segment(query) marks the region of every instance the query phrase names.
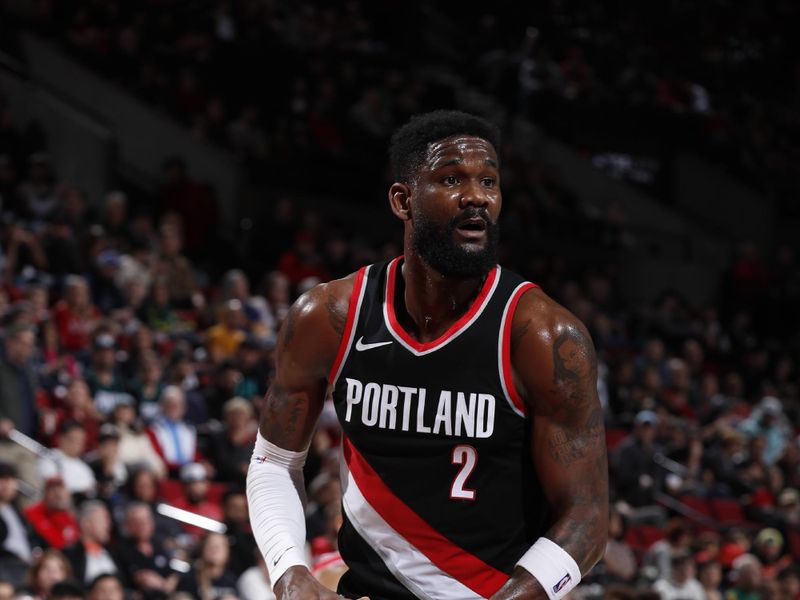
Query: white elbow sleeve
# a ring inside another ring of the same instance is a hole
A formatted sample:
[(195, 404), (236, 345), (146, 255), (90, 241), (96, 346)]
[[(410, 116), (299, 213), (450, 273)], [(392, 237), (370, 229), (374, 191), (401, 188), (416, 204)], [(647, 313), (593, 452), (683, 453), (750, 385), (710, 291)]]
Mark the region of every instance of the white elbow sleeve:
[(307, 566), (305, 556), (305, 491), (302, 470), (308, 451), (296, 452), (283, 449), (267, 441), (259, 431), (247, 476), (247, 495), (251, 525), (255, 539), (266, 563), (272, 586), (291, 566)]

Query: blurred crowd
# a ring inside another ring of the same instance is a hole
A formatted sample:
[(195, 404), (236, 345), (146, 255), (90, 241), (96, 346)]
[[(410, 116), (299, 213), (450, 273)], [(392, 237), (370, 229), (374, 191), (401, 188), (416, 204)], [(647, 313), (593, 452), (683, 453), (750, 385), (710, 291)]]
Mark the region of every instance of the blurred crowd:
[(199, 138), (231, 148), (256, 176), (269, 177), (275, 172), (294, 179), (296, 185), (312, 185), (297, 161), (310, 160), (336, 178), (364, 171), (377, 174), (374, 182), (362, 176), (358, 186), (379, 183), (386, 137), (410, 115), (430, 107), (450, 106), (457, 97), (462, 106), (498, 108), (508, 113), (528, 115), (587, 153), (609, 151), (641, 153), (668, 165), (678, 150), (700, 151), (765, 192), (797, 216), (797, 162), (800, 155), (800, 120), (797, 112), (799, 55), (793, 24), (799, 17), (797, 3), (722, 0), (700, 3), (673, 0), (649, 7), (633, 1), (600, 4), (586, 0), (561, 0), (525, 5), (504, 1), (474, 11), (463, 6), (455, 13), (432, 1), (375, 5), (361, 0), (293, 3), (279, 0), (207, 0), (189, 3), (165, 0), (132, 3), (85, 0), (20, 3), (7, 0), (7, 38), (23, 24), (61, 42), (64, 48), (141, 98), (184, 122)]
[[(397, 230), (362, 232), (345, 217), (334, 223), (290, 196), (274, 198), (250, 237), (221, 252), (213, 190), (194, 180), (179, 157), (165, 163), (161, 188), (143, 204), (118, 189), (97, 200), (59, 177), (40, 127), (17, 121), (0, 98), (0, 598), (270, 598), (269, 583), (250, 534), (243, 485), (261, 402), (273, 372), (275, 335), (292, 300), (313, 285), (401, 253)], [(769, 97), (757, 91), (772, 86), (776, 67), (760, 68), (792, 45), (778, 16), (797, 10), (790, 2), (758, 7), (748, 1), (699, 36), (704, 48), (679, 48), (663, 61), (660, 26), (631, 9), (619, 20), (597, 3), (557, 2), (540, 30), (518, 28), (496, 15), (477, 19), (474, 39), (455, 35), (461, 16), (448, 20), (424, 3), (396, 11), (392, 28), (367, 3), (197, 2), (5, 2), (10, 14), (62, 40), (85, 61), (184, 122), (198, 137), (230, 147), (259, 178), (267, 158), (275, 171), (300, 172), (307, 158), (348, 178), (349, 191), (385, 181), (385, 141), (392, 128), (418, 109), (452, 104), (452, 66), (477, 65), (468, 83), (515, 103), (512, 110), (553, 116), (554, 128), (593, 114), (625, 99), (655, 123), (670, 112), (690, 127), (711, 128), (709, 155), (741, 165), (755, 155), (768, 161), (750, 173), (786, 186), (786, 162), (797, 159), (791, 112), (781, 108), (796, 88), (788, 84)], [(629, 230), (617, 205), (600, 217), (587, 212), (566, 190), (557, 174), (532, 164), (521, 145), (509, 142), (503, 149), (502, 262), (538, 284), (587, 323), (600, 359), (598, 390), (606, 412), (612, 490), (611, 530), (605, 559), (571, 596), (578, 598), (793, 600), (800, 598), (800, 313), (800, 267), (790, 245), (741, 245), (707, 305), (694, 308), (669, 289), (652, 305), (636, 306), (621, 297), (618, 253), (635, 250), (637, 232)], [(340, 516), (336, 416), (326, 408), (306, 466), (308, 551), (316, 576), (332, 585), (343, 568), (335, 547)], [(445, 32), (424, 41), (443, 61), (412, 73), (417, 53), (394, 30), (418, 21)], [(685, 21), (702, 28), (708, 5), (674, 2)], [(773, 34), (773, 46), (762, 46), (741, 27), (744, 14)], [(631, 45), (630, 65), (616, 59)], [(704, 57), (689, 70), (685, 56)], [(731, 74), (715, 81), (717, 69)], [(721, 0), (713, 7), (734, 10)]]

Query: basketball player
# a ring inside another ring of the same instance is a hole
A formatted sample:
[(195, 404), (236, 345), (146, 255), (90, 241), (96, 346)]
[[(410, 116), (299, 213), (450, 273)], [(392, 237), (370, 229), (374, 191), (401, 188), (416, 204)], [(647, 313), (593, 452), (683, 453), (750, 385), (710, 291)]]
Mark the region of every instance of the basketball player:
[(413, 118), (392, 137), (391, 157), (397, 181), (388, 189), (390, 208), (404, 226), (404, 255), (392, 261), (366, 267), (351, 276), (316, 287), (295, 302), (279, 335), (276, 377), (268, 393), (248, 478), (251, 521), (279, 600), (330, 600), (341, 597), (317, 584), (305, 565), (302, 465), (327, 392), (331, 392), (343, 431), (342, 456), (343, 521), (338, 546), (349, 569), (339, 583), (339, 593), (348, 598), (368, 597), (372, 600), (563, 598), (604, 554), (607, 524), (607, 465), (602, 412), (596, 393), (596, 357), (585, 326), (536, 287), (496, 264), (501, 194), (496, 130), (484, 120), (460, 112), (438, 111)]

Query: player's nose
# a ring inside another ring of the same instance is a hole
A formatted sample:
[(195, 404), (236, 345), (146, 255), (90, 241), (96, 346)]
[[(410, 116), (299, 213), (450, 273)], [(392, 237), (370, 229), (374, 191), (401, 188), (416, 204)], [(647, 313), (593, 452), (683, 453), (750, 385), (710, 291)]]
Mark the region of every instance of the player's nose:
[(460, 198), (460, 208), (465, 208), (469, 206), (484, 207), (489, 204), (490, 199), (487, 193), (487, 188), (482, 185), (480, 181), (471, 181), (470, 184), (465, 187)]

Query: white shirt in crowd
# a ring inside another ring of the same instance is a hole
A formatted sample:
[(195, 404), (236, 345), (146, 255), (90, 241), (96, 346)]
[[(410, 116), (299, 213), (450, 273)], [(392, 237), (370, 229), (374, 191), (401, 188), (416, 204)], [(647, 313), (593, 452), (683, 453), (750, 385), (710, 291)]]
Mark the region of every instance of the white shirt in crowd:
[(84, 493), (93, 490), (96, 486), (96, 480), (94, 474), (88, 465), (81, 459), (67, 456), (59, 449), (54, 449), (50, 457), (41, 459), (39, 463), (39, 472), (43, 480), (58, 476), (64, 480), (66, 488), (72, 493)]
[(681, 584), (665, 579), (659, 579), (652, 588), (660, 594), (661, 600), (706, 600), (706, 595), (701, 585), (698, 580), (692, 578)]

